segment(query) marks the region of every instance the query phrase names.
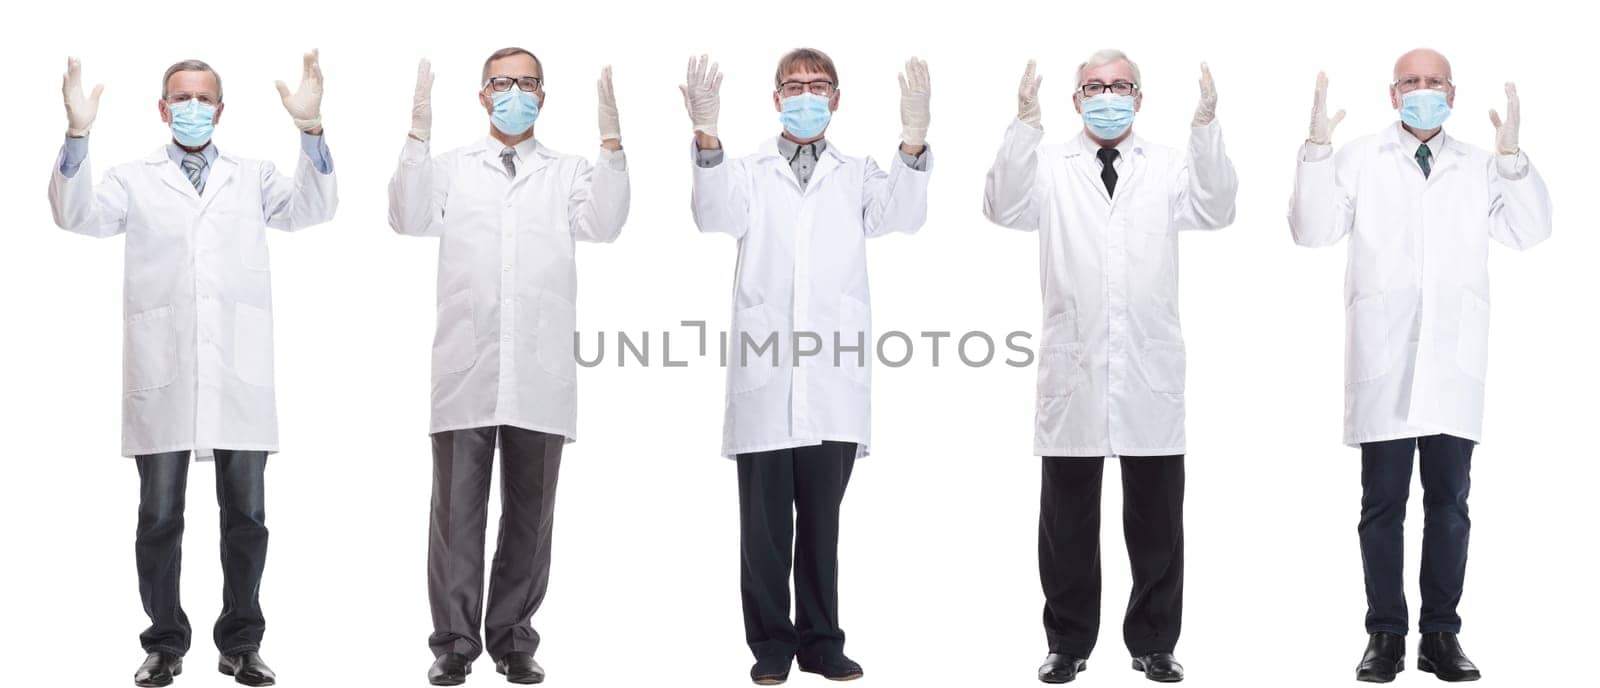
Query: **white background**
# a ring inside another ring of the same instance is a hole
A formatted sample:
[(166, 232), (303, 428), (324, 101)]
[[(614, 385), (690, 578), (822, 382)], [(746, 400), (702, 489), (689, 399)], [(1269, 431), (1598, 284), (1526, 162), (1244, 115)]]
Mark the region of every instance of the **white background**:
[[(1486, 110), (1503, 107), (1502, 82), (1516, 79), (1524, 100), (1523, 142), (1557, 203), (1554, 238), (1527, 253), (1492, 249), (1494, 316), (1485, 441), (1474, 456), (1473, 536), (1462, 640), (1492, 685), (1577, 685), (1594, 624), (1593, 580), (1596, 242), (1590, 207), (1594, 177), (1592, 21), (1539, 3), (1335, 4), (1112, 3), (1091, 15), (1086, 5), (989, 1), (978, 3), (501, 3), (263, 4), (45, 3), (11, 11), (0, 46), (8, 72), (0, 272), (4, 486), (3, 636), (9, 683), (124, 685), (142, 657), (133, 553), (137, 480), (132, 462), (118, 457), (122, 239), (92, 240), (53, 228), (44, 189), (65, 126), (57, 90), (66, 55), (82, 57), (86, 83), (107, 85), (91, 140), (95, 176), (166, 141), (156, 110), (160, 73), (175, 60), (199, 56), (222, 72), (228, 106), (215, 140), (224, 148), (291, 169), (298, 143), (271, 81), (296, 83), (302, 50), (321, 47), (328, 88), (323, 112), (342, 191), (337, 220), (296, 235), (272, 233), (282, 453), (270, 460), (268, 512), (273, 541), (262, 595), (269, 624), (263, 653), (286, 685), (424, 685), (429, 627), (424, 568), (430, 476), (427, 421), (436, 242), (395, 236), (386, 226), (385, 187), (406, 134), (416, 59), (435, 63), (435, 152), (471, 142), (489, 127), (474, 95), (482, 58), (503, 45), (524, 45), (543, 57), (549, 89), (537, 136), (555, 149), (592, 156), (597, 144), (593, 79), (612, 63), (634, 189), (631, 218), (618, 243), (580, 248), (580, 329), (660, 332), (687, 318), (726, 325), (735, 248), (726, 237), (697, 235), (689, 213), (688, 124), (677, 89), (687, 55), (708, 52), (724, 66), (722, 138), (738, 154), (778, 131), (768, 82), (778, 56), (799, 44), (828, 50), (840, 68), (843, 101), (828, 137), (844, 152), (889, 160), (898, 133), (896, 72), (911, 54), (929, 60), (933, 89), (931, 209), (922, 233), (870, 242), (873, 307), (878, 331), (1038, 329), (1037, 237), (990, 226), (979, 213), (983, 178), (1014, 110), (1016, 84), (1028, 57), (1039, 58), (1047, 139), (1060, 141), (1081, 126), (1068, 101), (1075, 65), (1097, 47), (1121, 47), (1142, 64), (1146, 97), (1135, 129), (1158, 143), (1184, 145), (1201, 59), (1209, 60), (1221, 95), (1219, 118), (1242, 183), (1234, 227), (1182, 238), (1182, 295), (1189, 363), (1186, 631), (1177, 651), (1195, 686), (1347, 685), (1365, 640), (1357, 525), (1359, 452), (1340, 446), (1344, 246), (1312, 252), (1292, 245), (1284, 214), (1317, 69), (1329, 71), (1331, 107), (1349, 109), (1336, 144), (1391, 123), (1386, 87), (1396, 55), (1429, 44), (1453, 59), (1458, 96), (1448, 132), (1482, 148), (1494, 145)], [(1039, 464), (1031, 453), (1034, 370), (961, 367), (948, 352), (937, 369), (928, 360), (875, 374), (874, 456), (859, 464), (844, 507), (841, 620), (870, 685), (1028, 686), (1044, 653), (1035, 548)], [(724, 371), (699, 360), (688, 368), (605, 367), (581, 371), (580, 442), (568, 448), (561, 482), (551, 594), (535, 620), (551, 685), (745, 686), (749, 659), (740, 627), (734, 465), (718, 457)], [(183, 588), (196, 639), (181, 685), (220, 685), (209, 636), (220, 593), (212, 466), (192, 468)], [(1128, 586), (1116, 469), (1106, 470), (1103, 635), (1081, 685), (1143, 685), (1128, 667), (1118, 625)], [(1421, 505), (1414, 488), (1407, 578), (1414, 617)], [(500, 683), (486, 657), (470, 683)], [(1432, 682), (1411, 666), (1401, 683)]]

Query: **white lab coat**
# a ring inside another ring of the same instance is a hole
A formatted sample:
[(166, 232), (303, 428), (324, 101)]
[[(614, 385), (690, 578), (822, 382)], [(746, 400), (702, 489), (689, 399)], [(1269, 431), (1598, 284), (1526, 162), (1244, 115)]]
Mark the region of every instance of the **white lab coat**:
[[(731, 324), (725, 345), (728, 374), (722, 453), (726, 457), (837, 441), (856, 443), (858, 457), (870, 453), (870, 364), (876, 347), (871, 334), (865, 239), (895, 232), (915, 233), (925, 221), (931, 156), (923, 159), (924, 172), (908, 168), (897, 153), (888, 173), (870, 159), (844, 155), (830, 141), (803, 191), (773, 137), (757, 153), (707, 168), (694, 165), (692, 209), (699, 231), (725, 233), (739, 239)], [(794, 332), (814, 333), (821, 343), (803, 336), (800, 347), (819, 350), (818, 355), (797, 358)], [(756, 349), (775, 332), (775, 346), (758, 354)], [(745, 332), (754, 344), (744, 346)]]
[(1234, 220), (1237, 177), (1226, 155), (1218, 122), (1192, 129), (1186, 153), (1129, 136), (1114, 196), (1107, 194), (1096, 152), (1100, 147), (1081, 132), (1065, 144), (1041, 145), (1043, 131), (1014, 119), (985, 183), (984, 215), (999, 225), (1039, 233), (1044, 322), (1039, 351), (1034, 452), (1041, 456), (1149, 456), (1185, 454), (1185, 351), (1178, 310), (1178, 230), (1223, 228)]
[(619, 235), (629, 210), (630, 186), (624, 153), (600, 150), (597, 166), (577, 156), (558, 153), (535, 141), (531, 154), (518, 163), (515, 179), (508, 177), (499, 156), (505, 145), (486, 135), (481, 141), (429, 159), (428, 145), (408, 137), (389, 189), (389, 223), (398, 234), (440, 238), (437, 284), (436, 331), (432, 351), (431, 433), (503, 425), (560, 435), (568, 442), (576, 441), (575, 305), (577, 293), (575, 246), (577, 241), (610, 242)]
[(1345, 292), (1346, 320), (1346, 369), (1344, 442), (1348, 445), (1443, 433), (1480, 442), (1489, 321), (1488, 240), (1519, 249), (1528, 248), (1550, 236), (1552, 207), (1545, 184), (1524, 153), (1497, 157), (1440, 132), (1445, 137), (1426, 179), (1414, 159), (1416, 141), (1396, 124), (1350, 143), (1331, 156), (1331, 146), (1302, 145), (1288, 219), (1296, 244), (1310, 247), (1329, 246), (1349, 234)]
[(192, 449), (196, 460), (207, 458), (213, 449), (278, 451), (273, 368), (273, 326), (266, 226), (291, 232), (331, 220), (338, 204), (335, 174), (320, 174), (303, 151), (293, 179), (278, 173), (270, 162), (239, 158), (219, 149), (201, 195), (162, 146), (145, 158), (110, 168), (101, 184), (93, 184), (89, 158), (70, 179), (60, 173), (60, 156), (53, 165), (49, 195), (56, 224), (65, 230), (97, 238), (125, 233), (122, 454), (128, 456)]

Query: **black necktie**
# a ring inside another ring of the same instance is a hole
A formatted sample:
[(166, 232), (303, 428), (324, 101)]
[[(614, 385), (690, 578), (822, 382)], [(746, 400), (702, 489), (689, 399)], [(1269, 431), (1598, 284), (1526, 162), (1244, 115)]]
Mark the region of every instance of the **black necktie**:
[(1101, 176), (1109, 195), (1113, 195), (1118, 177), (1114, 164), (1119, 155), (1119, 151), (1114, 148), (1101, 148), (1096, 154), (1102, 165)]

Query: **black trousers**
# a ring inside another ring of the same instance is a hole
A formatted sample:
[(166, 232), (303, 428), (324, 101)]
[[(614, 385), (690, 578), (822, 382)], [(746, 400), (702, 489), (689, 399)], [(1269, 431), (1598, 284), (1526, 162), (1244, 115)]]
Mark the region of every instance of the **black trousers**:
[[(741, 541), (741, 591), (746, 639), (756, 659), (799, 657), (802, 664), (842, 654), (845, 638), (838, 617), (837, 557), (841, 504), (858, 450), (854, 443), (825, 442), (821, 445), (737, 455)], [(790, 621), (790, 569), (794, 576), (795, 617)]]
[(1420, 632), (1460, 632), (1461, 620), (1456, 610), (1463, 591), (1470, 529), (1468, 503), (1472, 441), (1445, 434), (1362, 444), (1362, 508), (1358, 529), (1368, 605), (1365, 622), (1368, 633), (1387, 632), (1405, 636), (1409, 625), (1403, 578), (1404, 560), (1404, 523), (1415, 454), (1420, 450), (1421, 482), (1423, 487), (1424, 525), (1420, 580), (1422, 606), (1419, 627)]
[[(434, 629), (428, 643), (436, 656), (452, 651), (474, 659), (481, 655), (486, 637), (488, 653), (496, 660), (513, 651), (535, 653), (541, 639), (530, 623), (545, 596), (549, 580), (555, 496), (564, 437), (510, 426), (492, 426), (432, 434), (434, 466), (428, 556), (428, 592)], [(501, 517), (489, 583), (487, 616), (483, 616), (484, 552), (494, 453), (497, 438), (501, 457)]]
[[(221, 536), (220, 552), (223, 577), (223, 607), (214, 627), (214, 639), (219, 652), (230, 655), (259, 649), (266, 625), (258, 599), (268, 544), (264, 507), (264, 474), (267, 452), (215, 449), (214, 453)], [(140, 496), (135, 552), (141, 598), (151, 624), (139, 637), (145, 652), (162, 651), (183, 657), (191, 647), (191, 627), (180, 603), (180, 572), (189, 451), (179, 451), (135, 457), (140, 479)]]
[[(1103, 457), (1043, 457), (1039, 538), (1039, 558), (1041, 582), (1046, 599), (1043, 620), (1050, 652), (1087, 659), (1098, 637), (1101, 588), (1099, 532)], [(1183, 455), (1121, 458), (1124, 534), (1131, 564), (1132, 588), (1123, 623), (1124, 642), (1133, 656), (1174, 650), (1181, 628), (1183, 581), (1183, 529), (1182, 510), (1185, 477)]]

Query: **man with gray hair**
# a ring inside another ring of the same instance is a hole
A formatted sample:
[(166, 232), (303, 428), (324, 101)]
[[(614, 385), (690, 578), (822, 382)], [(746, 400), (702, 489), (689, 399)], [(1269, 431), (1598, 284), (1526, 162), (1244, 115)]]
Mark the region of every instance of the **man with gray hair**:
[(198, 59), (178, 62), (165, 71), (158, 108), (172, 139), (142, 159), (109, 168), (101, 184), (92, 183), (86, 137), (96, 116), (101, 86), (84, 96), (78, 60), (70, 58), (62, 89), (68, 122), (65, 142), (53, 169), (48, 193), (57, 226), (92, 238), (125, 235), (122, 454), (134, 458), (141, 481), (135, 552), (141, 599), (152, 624), (139, 636), (147, 657), (134, 676), (137, 686), (166, 686), (182, 671), (182, 658), (190, 648), (191, 628), (178, 598), (188, 462), (214, 458), (222, 538), (223, 608), (214, 628), (220, 670), (246, 686), (272, 685), (276, 677), (258, 655), (265, 625), (258, 598), (268, 541), (264, 510), (264, 472), (268, 455), (278, 450), (273, 373), (271, 287), (265, 227), (294, 231), (331, 220), (337, 205), (336, 183), (321, 126), (322, 75), (315, 50), (304, 55), (302, 80), (296, 92), (277, 81), (279, 96), (301, 133), (298, 167), (292, 178), (278, 173), (272, 163), (239, 157), (219, 149), (211, 135), (224, 110), (220, 75)]
[(1073, 101), (1083, 120), (1083, 131), (1064, 144), (1044, 145), (1035, 62), (1029, 61), (1018, 92), (1019, 108), (987, 178), (984, 214), (998, 225), (1039, 233), (1044, 319), (1039, 361), (1034, 451), (1043, 460), (1038, 549), (1041, 581), (1046, 598), (1043, 619), (1050, 652), (1037, 674), (1043, 683), (1069, 683), (1083, 670), (1098, 635), (1101, 582), (1099, 554), (1100, 496), (1104, 458), (1120, 457), (1124, 509), (1123, 518), (1133, 582), (1122, 631), (1134, 668), (1158, 683), (1181, 681), (1184, 670), (1172, 655), (1182, 626), (1185, 354), (1178, 314), (1178, 231), (1220, 229), (1234, 221), (1237, 180), (1214, 115), (1217, 97), (1208, 67), (1201, 63), (1200, 96), (1185, 152), (1143, 140), (1131, 131), (1143, 94), (1138, 66), (1120, 51), (1102, 49), (1079, 66)]
[(1449, 62), (1438, 51), (1417, 48), (1397, 59), (1389, 92), (1399, 120), (1333, 151), (1330, 136), (1345, 112), (1326, 113), (1327, 76), (1318, 74), (1308, 138), (1300, 149), (1288, 221), (1296, 244), (1309, 247), (1330, 246), (1349, 235), (1345, 291), (1346, 357), (1344, 444), (1361, 450), (1362, 499), (1358, 531), (1367, 602), (1365, 624), (1370, 640), (1356, 671), (1358, 681), (1389, 683), (1403, 667), (1408, 619), (1404, 580), (1404, 521), (1414, 465), (1419, 467), (1425, 513), (1421, 568), (1418, 668), (1448, 682), (1476, 680), (1481, 675), (1457, 642), (1462, 620), (1456, 610), (1463, 592), (1470, 524), (1467, 504), (1472, 453), (1482, 434), (1489, 313), (1488, 249), (1491, 240), (1522, 251), (1552, 234), (1551, 204), (1545, 184), (1519, 144), (1520, 104), (1513, 83), (1505, 83), (1506, 117), (1491, 109), (1489, 118), (1496, 131), (1495, 153), (1478, 149), (1442, 131), (1457, 92)]

